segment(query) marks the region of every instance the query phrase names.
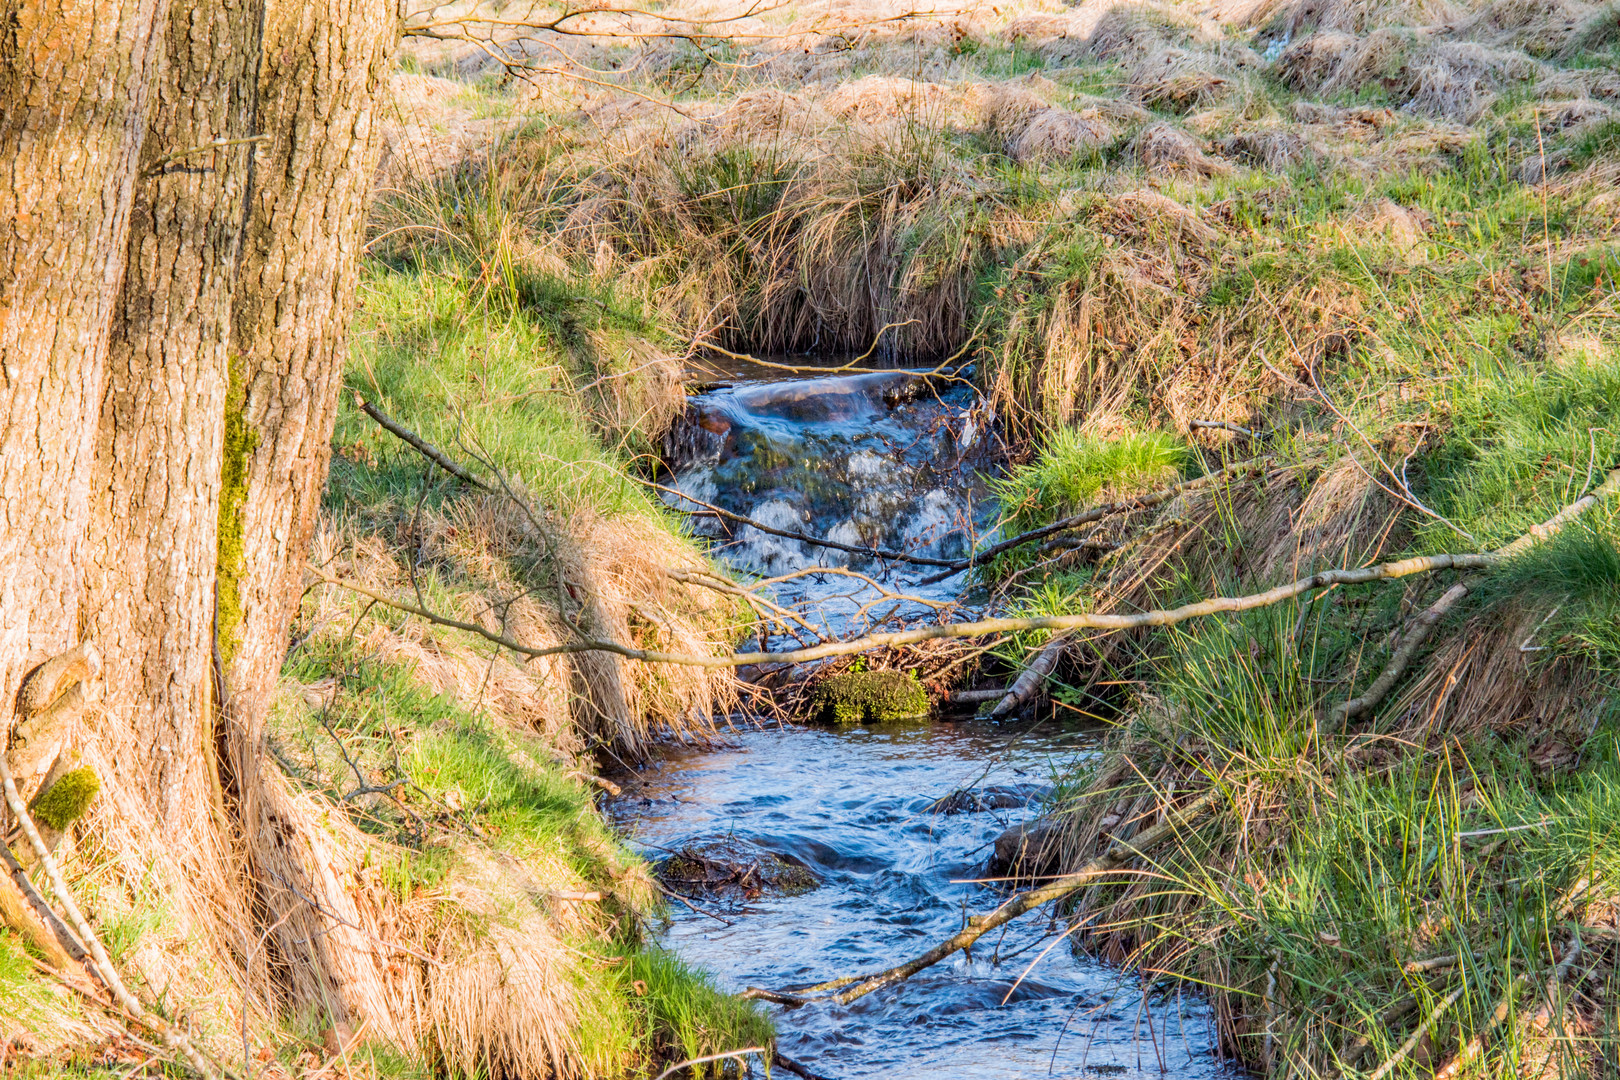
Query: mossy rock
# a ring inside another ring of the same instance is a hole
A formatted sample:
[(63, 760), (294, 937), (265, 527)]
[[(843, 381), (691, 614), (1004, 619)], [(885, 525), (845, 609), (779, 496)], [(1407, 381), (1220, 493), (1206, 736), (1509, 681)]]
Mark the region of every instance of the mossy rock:
[(926, 716), (929, 712), (929, 700), (920, 682), (912, 675), (890, 671), (849, 671), (824, 679), (814, 689), (812, 696), (812, 717), (823, 721), (840, 724), (892, 721)]
[(93, 769), (82, 767), (63, 774), (51, 787), (36, 797), (30, 811), (37, 822), (60, 832), (64, 831), (84, 813), (99, 792), (99, 780)]

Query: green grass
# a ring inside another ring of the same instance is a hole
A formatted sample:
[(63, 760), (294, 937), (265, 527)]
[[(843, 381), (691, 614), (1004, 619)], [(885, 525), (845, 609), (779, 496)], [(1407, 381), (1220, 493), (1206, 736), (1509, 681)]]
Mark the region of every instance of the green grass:
[(1032, 462), (1009, 469), (1005, 474), (992, 480), (991, 487), (999, 502), (1009, 533), (1041, 525), (1082, 509), (1099, 500), (1104, 493), (1125, 494), (1172, 480), (1189, 458), (1185, 444), (1169, 433), (1153, 431), (1131, 432), (1111, 439), (1087, 435), (1071, 427), (1053, 431)]
[(517, 288), (524, 302), (514, 309), (477, 293), (460, 267), (450, 263), (430, 269), (387, 269), (372, 263), (362, 282), (362, 307), (354, 333), (355, 342), (334, 439), (343, 458), (333, 463), (332, 496), (362, 505), (414, 499), (427, 462), (355, 407), (351, 396), (359, 394), (434, 445), (493, 482), (476, 459), (492, 460), (510, 479), (521, 480), (535, 499), (563, 513), (585, 509), (603, 516), (638, 513), (654, 527), (675, 528), (644, 487), (625, 474), (625, 458), (607, 449), (574, 388), (579, 367), (569, 350), (570, 335), (632, 321), (630, 315), (618, 319), (562, 283), (536, 275), (524, 275)]
[[(296, 780), (346, 807), (361, 828), (410, 853), (384, 872), (402, 900), (443, 880), (455, 863), (453, 832), (474, 835), (518, 859), (540, 854), (559, 857), (591, 886), (611, 887), (620, 868), (618, 856), (604, 861), (603, 853), (617, 850), (585, 787), (567, 775), (541, 739), (493, 722), (477, 705), (426, 689), (407, 664), (385, 662), (363, 654), (352, 640), (317, 638), (292, 653), (284, 674), (305, 684), (337, 679), (330, 702), (317, 710), (300, 703), (284, 702), (271, 729), (272, 752)], [(390, 787), (387, 799), (354, 795), (363, 786)], [(423, 826), (433, 820), (450, 827), (451, 835)]]
[[(1117, 788), (1081, 793), (1116, 760), (1107, 755), (1061, 781), (1056, 807), (1087, 821), (1089, 799), (1110, 806), (1162, 784), (1157, 769), (1206, 778), (1227, 796), (1222, 810), (1150, 857), (1150, 875), (1088, 898), (1102, 937), (1126, 941), (1144, 967), (1175, 971), (1215, 996), (1234, 1017), (1233, 1041), (1242, 1058), (1259, 1066), (1266, 1056), (1265, 1017), (1271, 1015), (1270, 1063), (1275, 1072), (1309, 1075), (1348, 1066), (1341, 1056), (1365, 1033), (1371, 1041), (1358, 1066), (1364, 1071), (1389, 1058), (1440, 999), (1461, 987), (1462, 998), (1433, 1028), (1436, 1057), (1410, 1060), (1392, 1075), (1421, 1077), (1479, 1030), (1505, 997), (1516, 1015), (1533, 1008), (1573, 929), (1561, 904), (1577, 880), (1613, 881), (1620, 824), (1620, 784), (1612, 767), (1620, 748), (1620, 709), (1611, 707), (1578, 749), (1591, 768), (1551, 773), (1532, 765), (1528, 735), (1486, 733), (1403, 758), (1384, 751), (1387, 767), (1323, 769), (1328, 760), (1317, 753), (1316, 716), (1348, 691), (1333, 680), (1344, 644), (1367, 631), (1336, 612), (1299, 613), (1290, 605), (1172, 629), (1155, 657), (1151, 696), (1118, 733), (1116, 747), (1129, 746), (1132, 765)], [(1510, 1073), (1529, 1049), (1523, 1033), (1511, 1025), (1487, 1038), (1488, 1060)], [(1595, 1001), (1616, 990), (1605, 938), (1588, 941), (1596, 982), (1584, 991)], [(1620, 1060), (1620, 1032), (1602, 1012), (1592, 1040), (1608, 1061)], [(1446, 954), (1463, 960), (1427, 975), (1403, 971), (1403, 964)]]
[[(1485, 360), (1449, 385), (1450, 430), (1442, 445), (1424, 462), (1429, 478), (1423, 489), (1433, 508), (1475, 536), (1481, 548), (1500, 545), (1524, 533), (1579, 497), (1620, 462), (1620, 425), (1615, 422), (1615, 402), (1620, 400), (1620, 355), (1611, 350), (1604, 356), (1575, 354), (1548, 365), (1509, 365), (1507, 358)], [(1426, 549), (1454, 549), (1458, 539), (1444, 525), (1425, 525), (1419, 539)]]

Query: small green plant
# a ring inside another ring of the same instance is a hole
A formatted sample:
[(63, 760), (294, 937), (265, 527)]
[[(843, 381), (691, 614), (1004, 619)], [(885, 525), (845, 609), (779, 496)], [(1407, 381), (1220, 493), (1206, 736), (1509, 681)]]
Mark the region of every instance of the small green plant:
[(40, 823), (58, 831), (64, 831), (86, 811), (100, 790), (100, 780), (90, 767), (82, 767), (65, 773), (47, 790), (37, 796), (30, 809), (35, 819)]

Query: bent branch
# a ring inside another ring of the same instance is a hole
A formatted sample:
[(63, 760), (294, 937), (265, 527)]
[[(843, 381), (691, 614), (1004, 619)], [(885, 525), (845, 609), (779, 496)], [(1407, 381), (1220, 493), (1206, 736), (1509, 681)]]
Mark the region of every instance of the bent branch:
[(924, 585), (938, 582), (953, 574), (990, 560), (1002, 553), (1019, 546), (1110, 517), (1160, 505), (1183, 493), (1223, 479), (1231, 478), (1262, 466), (1265, 460), (1256, 458), (1230, 465), (1212, 473), (1168, 486), (1153, 492), (1094, 507), (1063, 520), (1015, 536), (962, 559), (938, 564), (948, 566), (948, 572), (923, 579), (918, 583)]

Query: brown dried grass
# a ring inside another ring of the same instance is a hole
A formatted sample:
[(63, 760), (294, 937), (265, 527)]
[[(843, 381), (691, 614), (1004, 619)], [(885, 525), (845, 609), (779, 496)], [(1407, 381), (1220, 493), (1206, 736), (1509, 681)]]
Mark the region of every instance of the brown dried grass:
[(1383, 28), (1437, 26), (1455, 21), (1465, 9), (1463, 4), (1449, 0), (1296, 0), (1279, 13), (1263, 35), (1288, 41), (1297, 40), (1301, 35), (1321, 30), (1339, 31), (1355, 35), (1363, 35)]
[(1542, 748), (1557, 743), (1579, 745), (1588, 735), (1605, 689), (1601, 679), (1586, 665), (1564, 655), (1550, 662), (1540, 662), (1534, 638), (1550, 612), (1546, 607), (1508, 603), (1473, 617), (1440, 643), (1410, 686), (1385, 709), (1386, 724), (1402, 738), (1424, 746), (1437, 736), (1485, 732), (1532, 736)]
[(1181, 175), (1199, 179), (1205, 179), (1230, 174), (1232, 166), (1208, 157), (1199, 140), (1165, 122), (1159, 122), (1151, 125), (1139, 132), (1129, 145), (1129, 151), (1138, 163), (1148, 172), (1169, 175)]
[[(721, 594), (673, 581), (667, 572), (707, 569), (687, 545), (631, 515), (603, 519), (576, 512), (565, 522), (539, 511), (532, 520), (513, 500), (494, 494), (464, 496), (404, 528), (426, 566), (443, 574), (457, 608), (444, 614), (474, 622), (540, 649), (583, 633), (660, 651), (714, 653), (729, 650), (736, 610)], [(380, 654), (412, 662), (422, 682), (436, 691), (453, 690), (464, 700), (479, 700), (570, 754), (598, 745), (627, 758), (642, 758), (660, 733), (702, 738), (736, 703), (735, 679), (729, 671), (644, 663), (596, 652), (523, 661), (501, 654), (491, 657), (475, 639), (456, 643), (437, 628), (408, 622), (401, 631), (380, 623), (366, 628), (366, 646)], [(328, 527), (317, 536), (314, 558), (341, 576), (384, 592), (410, 591), (409, 579), (394, 540)], [(312, 588), (305, 617), (317, 626), (338, 625), (357, 608), (354, 597), (335, 585)]]
[(1222, 155), (1240, 163), (1261, 167), (1274, 172), (1283, 172), (1313, 159), (1326, 156), (1297, 131), (1282, 126), (1245, 131), (1219, 140), (1215, 143)]
[(982, 123), (988, 134), (1000, 138), (1007, 154), (1015, 161), (1061, 161), (1111, 143), (1115, 137), (1114, 128), (1099, 109), (1088, 108), (1078, 112), (1050, 104), (1037, 94), (1018, 84), (992, 84), (983, 96)]

